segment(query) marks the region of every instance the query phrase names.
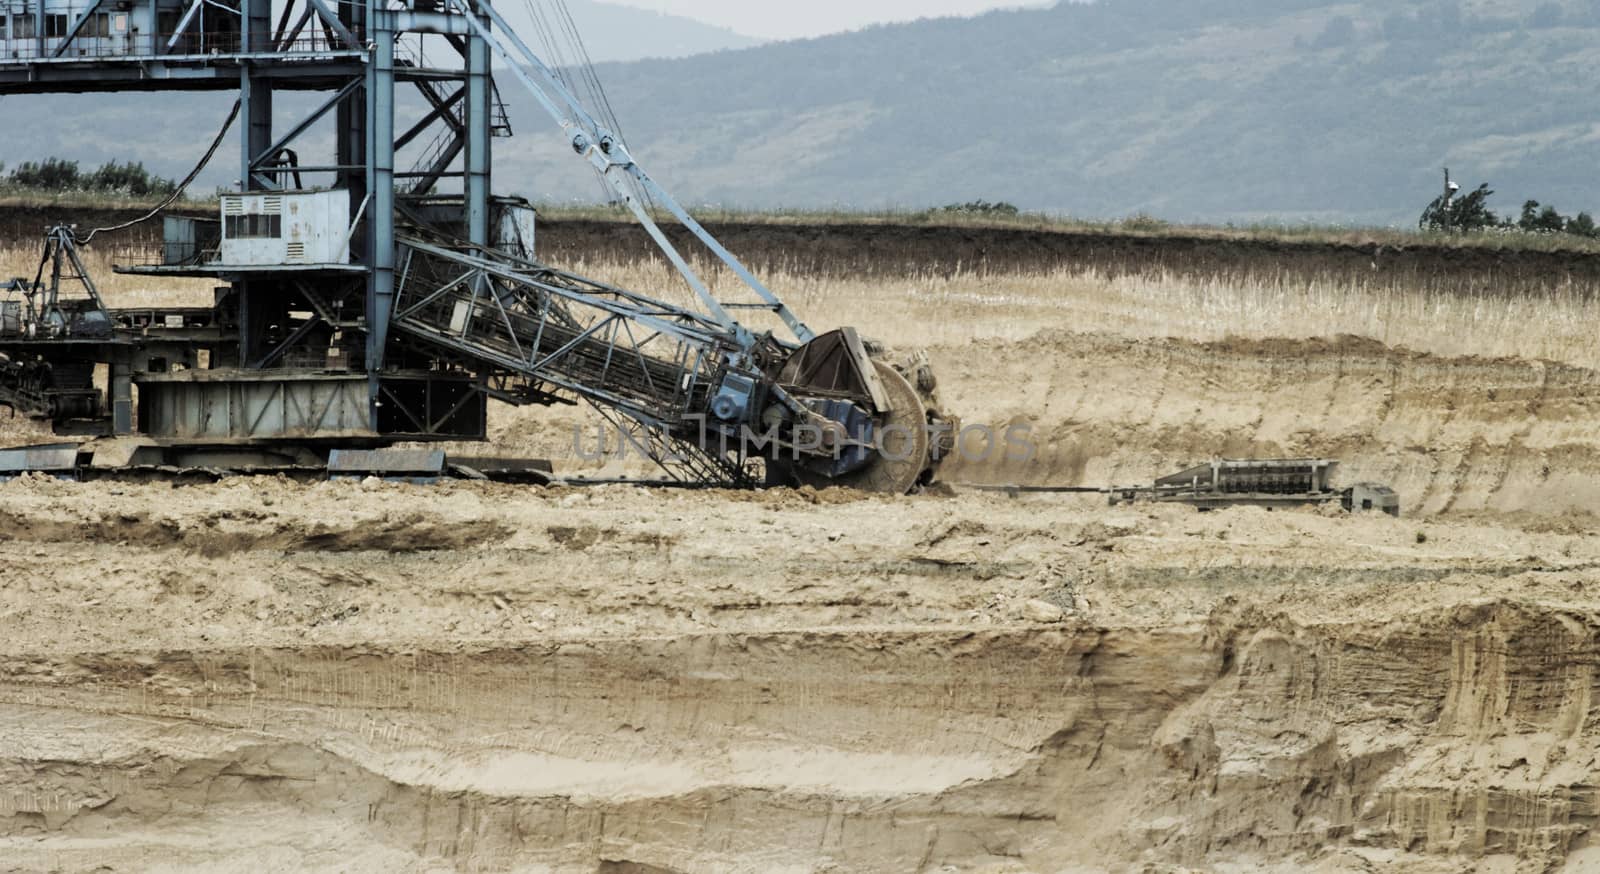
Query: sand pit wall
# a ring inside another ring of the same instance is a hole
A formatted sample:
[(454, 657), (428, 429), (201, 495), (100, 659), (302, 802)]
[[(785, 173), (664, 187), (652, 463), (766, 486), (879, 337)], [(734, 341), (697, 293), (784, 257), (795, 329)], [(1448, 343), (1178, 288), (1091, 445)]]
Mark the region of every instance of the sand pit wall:
[[(1320, 457), (1340, 461), (1335, 483), (1376, 482), (1399, 490), (1408, 517), (1472, 513), (1529, 513), (1553, 517), (1584, 516), (1600, 503), (1600, 373), (1580, 367), (1530, 359), (1453, 358), (1409, 352), (1362, 338), (1200, 342), (1171, 339), (1137, 339), (1057, 331), (1018, 341), (995, 339), (929, 349), (944, 409), (971, 428), (961, 451), (940, 473), (948, 482), (999, 485), (1098, 487), (1147, 485), (1156, 478), (1214, 458)], [(581, 408), (493, 410), (492, 439), (500, 450), (554, 459), (558, 470), (581, 471), (593, 467), (578, 456), (597, 449), (600, 433)], [(634, 457), (626, 473), (649, 477), (652, 468)]]
[(70, 869), (284, 865), (303, 870), (373, 871), (438, 864), (455, 870), (664, 871), (915, 871), (946, 866), (1048, 871), (1075, 864), (1287, 863), (1309, 850), (1436, 862), (1500, 853), (1538, 868), (1581, 854), (1596, 805), (1586, 777), (1597, 764), (1590, 706), (1597, 617), (1488, 603), (1379, 623), (1305, 627), (1271, 615), (1217, 613), (1209, 624), (1160, 630), (1082, 626), (992, 631), (734, 634), (442, 650), (364, 646), (10, 656), (0, 661), (0, 728), (8, 751), (0, 800), (0, 846), (9, 864)]
[(954, 413), (1003, 434), (1008, 427), (1025, 426), (1038, 453), (1031, 460), (975, 432), (945, 476), (956, 481), (1075, 486), (1137, 485), (1214, 457), (1324, 457), (1342, 461), (1341, 480), (1382, 482), (1400, 490), (1407, 513), (1425, 515), (1467, 511), (1526, 511), (1559, 515), (1600, 506), (1600, 376), (1590, 370), (1535, 360), (1438, 357), (1407, 352), (1364, 339), (1194, 342), (1137, 340), (1066, 333), (1045, 333), (1025, 342), (990, 341), (932, 350), (945, 404)]

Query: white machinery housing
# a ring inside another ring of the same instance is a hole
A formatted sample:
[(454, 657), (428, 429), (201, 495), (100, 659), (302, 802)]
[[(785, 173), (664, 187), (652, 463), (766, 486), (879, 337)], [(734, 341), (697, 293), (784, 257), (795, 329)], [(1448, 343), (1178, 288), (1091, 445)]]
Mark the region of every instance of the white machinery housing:
[(347, 264), (350, 259), (350, 222), (348, 193), (341, 190), (228, 194), (221, 198), (222, 216), (221, 263), (225, 265), (258, 266), (289, 264)]

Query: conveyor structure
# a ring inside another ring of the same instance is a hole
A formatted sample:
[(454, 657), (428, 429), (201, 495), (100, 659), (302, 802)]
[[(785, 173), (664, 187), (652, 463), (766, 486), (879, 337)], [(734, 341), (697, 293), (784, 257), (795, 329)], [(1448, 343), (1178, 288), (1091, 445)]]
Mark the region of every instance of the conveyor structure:
[[(591, 111), (488, 0), (31, 0), (0, 9), (0, 94), (222, 91), (237, 94), (239, 182), (213, 216), (167, 214), (159, 255), (116, 265), (120, 273), (212, 280), (217, 290), (210, 306), (132, 309), (103, 300), (78, 253), (96, 234), (63, 225), (49, 230), (38, 272), (11, 283), (0, 317), (0, 404), (52, 423), (59, 434), (143, 440), (144, 451), (171, 451), (191, 463), (205, 455), (303, 457), (404, 443), (484, 439), (489, 400), (516, 404), (589, 403), (675, 478), (702, 483), (788, 482), (905, 492), (929, 481), (953, 443), (954, 424), (938, 408), (935, 380), (924, 359), (891, 357), (847, 328), (816, 333), (642, 169), (605, 113)], [(682, 287), (641, 292), (574, 275), (538, 260), (532, 206), (491, 192), (491, 141), (513, 133), (496, 81), (511, 78), (561, 131), (557, 147), (574, 152), (643, 226), (682, 278)], [(657, 217), (679, 223), (734, 285), (710, 283), (657, 225)], [(319, 125), (333, 131), (331, 146), (306, 134)], [(287, 125), (278, 110), (289, 107), (299, 116)]]

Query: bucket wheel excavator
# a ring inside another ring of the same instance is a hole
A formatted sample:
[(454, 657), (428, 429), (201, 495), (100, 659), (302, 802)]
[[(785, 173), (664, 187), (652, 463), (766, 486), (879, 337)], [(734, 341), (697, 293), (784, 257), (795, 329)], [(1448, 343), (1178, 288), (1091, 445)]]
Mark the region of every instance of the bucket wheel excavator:
[[(236, 118), (245, 120), (241, 191), (222, 196), (220, 220), (169, 219), (163, 263), (116, 268), (141, 275), (207, 277), (228, 283), (211, 309), (141, 316), (107, 308), (92, 285), (67, 318), (56, 304), (62, 279), (83, 272), (73, 248), (86, 240), (65, 227), (51, 230), (45, 265), (32, 282), (14, 282), (9, 321), (0, 327), (0, 404), (56, 423), (58, 432), (142, 438), (170, 459), (175, 447), (222, 444), (231, 458), (254, 445), (304, 458), (340, 447), (368, 450), (399, 443), (483, 439), (488, 399), (515, 404), (588, 403), (643, 454), (677, 480), (708, 485), (836, 485), (903, 494), (931, 481), (955, 442), (956, 423), (940, 407), (936, 381), (925, 357), (892, 354), (849, 328), (815, 332), (640, 167), (624, 143), (608, 105), (596, 116), (573, 94), (572, 79), (543, 61), (488, 0), (367, 0), (336, 6), (306, 0), (297, 19), (293, 0), (217, 0), (238, 15), (240, 32), (223, 38), (201, 31), (150, 44), (122, 41), (0, 60), (0, 93), (239, 88), (240, 99), (193, 180)], [(488, 137), (511, 135), (496, 83), (513, 77), (561, 130), (562, 146), (584, 162), (645, 230), (688, 289), (646, 294), (556, 269), (506, 233), (505, 202), (489, 195)], [(334, 163), (303, 165), (288, 144), (324, 114), (366, 135), (340, 137)], [(321, 109), (280, 137), (272, 129), (272, 88), (331, 92)], [(440, 123), (446, 134), (412, 173), (396, 172), (394, 155), (428, 125)], [(396, 84), (415, 84), (432, 108), (406, 133), (395, 136)], [(442, 219), (430, 185), (446, 174), (463, 179), (457, 211)], [(693, 260), (657, 225), (657, 216), (681, 223), (700, 252)], [(85, 374), (109, 367), (110, 405)], [(449, 43), (440, 53), (407, 52), (423, 37)], [(332, 187), (307, 188), (301, 177), (332, 174)], [(724, 281), (707, 282), (695, 265), (710, 263)], [(442, 57), (459, 58), (464, 69), (440, 67)]]
[[(897, 356), (860, 337), (852, 327), (817, 334), (642, 169), (616, 132), (592, 115), (490, 4), (479, 0), (451, 0), (465, 22), (560, 127), (572, 152), (585, 161), (641, 224), (693, 293), (688, 302), (670, 302), (607, 285), (494, 250), (473, 254), (457, 244), (421, 233), (401, 238), (394, 326), (396, 333), (445, 353), (492, 361), (538, 392), (579, 396), (629, 435), (633, 444), (675, 477), (711, 483), (843, 486), (902, 495), (932, 481), (941, 461), (954, 447), (956, 423), (941, 411), (935, 378), (924, 355)], [(737, 281), (737, 294), (718, 296), (661, 230), (646, 203), (678, 220)]]

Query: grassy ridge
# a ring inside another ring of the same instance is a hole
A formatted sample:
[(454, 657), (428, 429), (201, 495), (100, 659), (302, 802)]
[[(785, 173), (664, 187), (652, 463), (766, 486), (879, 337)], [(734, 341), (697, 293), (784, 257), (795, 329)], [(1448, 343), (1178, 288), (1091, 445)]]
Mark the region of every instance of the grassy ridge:
[[(911, 227), (964, 227), (1127, 236), (1152, 239), (1169, 238), (1224, 241), (1275, 242), (1314, 245), (1461, 248), (1480, 250), (1563, 252), (1600, 255), (1600, 240), (1561, 233), (1532, 233), (1508, 228), (1457, 234), (1403, 228), (1300, 224), (1206, 225), (1173, 223), (1142, 215), (1118, 221), (1094, 221), (1038, 213), (1000, 214), (959, 212), (934, 209), (861, 211), (789, 209), (753, 210), (703, 208), (691, 210), (697, 219), (705, 224), (856, 225)], [(156, 206), (160, 199), (109, 196), (90, 192), (53, 192), (0, 189), (0, 216), (7, 209), (134, 210)], [(593, 205), (537, 205), (543, 221), (570, 220), (632, 222), (632, 215), (620, 207)], [(216, 197), (182, 198), (173, 208), (187, 213), (216, 208)], [(673, 223), (671, 216), (658, 212), (654, 218), (664, 223)]]
[[(159, 204), (165, 197), (121, 195), (90, 191), (56, 191), (0, 186), (0, 208), (40, 209), (54, 207), (65, 207), (84, 210), (116, 210), (149, 209)], [(188, 210), (218, 205), (216, 196), (184, 196), (173, 207)]]
[[(1178, 238), (1226, 241), (1278, 242), (1329, 245), (1379, 245), (1395, 247), (1467, 247), (1496, 250), (1600, 253), (1600, 240), (1562, 233), (1533, 233), (1512, 229), (1457, 234), (1392, 227), (1292, 224), (1212, 225), (1172, 223), (1142, 215), (1116, 221), (1096, 221), (1026, 212), (1015, 215), (980, 214), (935, 210), (893, 210), (871, 211), (781, 209), (760, 211), (714, 208), (690, 210), (699, 221), (708, 224), (841, 225), (996, 228), (1067, 233), (1121, 235), (1148, 238)], [(543, 220), (633, 221), (631, 215), (620, 207), (541, 204), (538, 211)], [(671, 217), (658, 213), (656, 219), (670, 223)]]

